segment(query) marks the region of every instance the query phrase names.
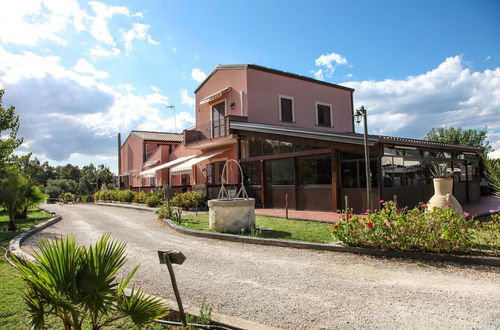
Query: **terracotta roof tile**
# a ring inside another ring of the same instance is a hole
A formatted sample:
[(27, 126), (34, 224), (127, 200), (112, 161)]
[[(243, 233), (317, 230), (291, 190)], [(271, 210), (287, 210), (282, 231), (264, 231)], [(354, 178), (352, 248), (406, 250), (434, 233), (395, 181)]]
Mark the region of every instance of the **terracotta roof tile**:
[(146, 131), (132, 131), (130, 134), (139, 138), (143, 140), (151, 141), (172, 142), (182, 142), (183, 140), (183, 134), (181, 133), (158, 132)]

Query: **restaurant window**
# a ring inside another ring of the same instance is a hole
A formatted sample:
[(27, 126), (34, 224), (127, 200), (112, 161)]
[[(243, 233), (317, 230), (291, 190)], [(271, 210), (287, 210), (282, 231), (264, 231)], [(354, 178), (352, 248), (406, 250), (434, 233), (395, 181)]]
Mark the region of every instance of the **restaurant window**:
[(181, 185), (189, 185), (190, 183), (190, 175), (188, 174), (182, 174), (181, 177)]
[(244, 183), (246, 186), (259, 185), (261, 184), (260, 167), (260, 161), (254, 161), (252, 162), (247, 162), (241, 163), (241, 166), (243, 171)]
[(321, 126), (330, 127), (334, 126), (332, 124), (332, 106), (329, 104), (327, 104), (316, 102), (316, 125)]
[(294, 122), (294, 112), (293, 97), (284, 96), (280, 95), (279, 98), (279, 117), (280, 121), (285, 122)]
[(207, 176), (207, 184), (221, 184), (222, 173), (225, 162), (223, 161), (221, 162), (216, 162), (208, 164), (207, 164), (206, 168)]
[(297, 175), (298, 185), (317, 185), (324, 184), (331, 185), (332, 180), (331, 171), (331, 155), (321, 155), (319, 156), (313, 156), (303, 157), (297, 158)]
[(294, 179), (295, 175), (294, 166), (294, 158), (287, 158), (285, 159), (281, 159), (266, 161), (265, 165), (266, 183), (273, 185), (294, 185), (295, 180)]
[(322, 147), (309, 145), (301, 143), (292, 142), (280, 140), (262, 138), (250, 136), (243, 136), (240, 141), (241, 151), (241, 159), (245, 159), (251, 157), (258, 157), (297, 152), (307, 151), (324, 148)]
[[(362, 158), (358, 160), (348, 161), (341, 161), (341, 176), (342, 188), (362, 188), (366, 187), (366, 173), (365, 162)], [(375, 159), (370, 159), (371, 185), (373, 187), (378, 187), (378, 161)]]

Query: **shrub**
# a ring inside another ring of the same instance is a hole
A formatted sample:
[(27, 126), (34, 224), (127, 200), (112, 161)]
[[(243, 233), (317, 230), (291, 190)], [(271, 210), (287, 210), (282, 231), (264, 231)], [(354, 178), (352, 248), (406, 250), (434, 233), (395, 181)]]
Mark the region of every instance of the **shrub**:
[(386, 249), (410, 250), (440, 252), (469, 251), (473, 248), (473, 236), (479, 224), (473, 220), (468, 220), (462, 215), (450, 208), (435, 208), (431, 211), (427, 211), (427, 205), (422, 205), (410, 210), (398, 209), (395, 202), (384, 202), (380, 210), (369, 214), (365, 217), (354, 216), (348, 211), (343, 216), (343, 222), (333, 225), (332, 232), (333, 237), (340, 240), (349, 245), (372, 247)]
[(157, 214), (159, 218), (164, 219), (168, 219), (171, 217), (172, 209), (169, 205), (162, 205), (157, 209), (155, 213)]
[(141, 203), (144, 204), (148, 195), (146, 192), (142, 191), (138, 193), (134, 196), (133, 202), (137, 203)]
[(71, 193), (67, 192), (62, 194), (59, 197), (60, 201), (62, 201), (64, 203), (72, 202), (74, 200), (74, 196)]
[(163, 201), (162, 197), (158, 196), (158, 194), (154, 193), (146, 197), (145, 202), (148, 207), (155, 207), (162, 204), (163, 202)]
[(118, 200), (124, 202), (131, 202), (133, 201), (136, 194), (136, 193), (130, 190), (126, 190), (122, 191), (119, 191), (118, 194)]
[(197, 191), (188, 191), (188, 192), (177, 194), (173, 197), (171, 201), (172, 205), (184, 208), (184, 209), (197, 207), (200, 208), (205, 207), (206, 203), (204, 193)]

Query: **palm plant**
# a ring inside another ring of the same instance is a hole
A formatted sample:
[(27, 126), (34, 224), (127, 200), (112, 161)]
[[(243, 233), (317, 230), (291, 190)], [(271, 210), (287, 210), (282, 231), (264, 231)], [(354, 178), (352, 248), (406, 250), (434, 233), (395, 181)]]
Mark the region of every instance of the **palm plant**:
[(491, 187), (495, 194), (495, 196), (500, 198), (500, 160), (498, 159), (489, 159), (484, 155), (482, 153), (481, 157), (483, 161), (483, 163), (488, 174), (488, 179), (490, 187)]
[(168, 307), (157, 298), (151, 297), (134, 288), (129, 296), (123, 292), (139, 267), (137, 266), (117, 283), (117, 273), (126, 262), (124, 255), (126, 244), (110, 239), (110, 235), (104, 234), (95, 245), (86, 246), (78, 246), (72, 236), (53, 241), (45, 239), (36, 243), (40, 251), (34, 253), (35, 261), (31, 261), (13, 256), (16, 265), (27, 286), (24, 298), (31, 316), (31, 326), (35, 329), (43, 329), (46, 316), (53, 315), (61, 319), (65, 329), (82, 329), (83, 325), (89, 323), (92, 329), (99, 329), (119, 319), (129, 317), (135, 325), (142, 327), (150, 323), (156, 318), (160, 318), (168, 313)]
[(0, 203), (7, 211), (9, 219), (8, 229), (12, 231), (17, 229), (14, 221), (16, 214), (22, 206), (23, 198), (26, 194), (29, 188), (28, 181), (17, 171), (12, 169), (7, 171), (8, 172), (6, 177), (0, 180)]
[(41, 188), (33, 184), (33, 182), (29, 182), (28, 186), (22, 199), (16, 217), (22, 219), (26, 219), (28, 210), (29, 209), (37, 206), (44, 202), (48, 197), (48, 195), (43, 193), (42, 192)]
[(448, 164), (446, 163), (434, 163), (431, 165), (433, 165), (431, 169), (430, 170), (434, 178), (449, 178), (451, 174), (451, 173), (448, 172)]

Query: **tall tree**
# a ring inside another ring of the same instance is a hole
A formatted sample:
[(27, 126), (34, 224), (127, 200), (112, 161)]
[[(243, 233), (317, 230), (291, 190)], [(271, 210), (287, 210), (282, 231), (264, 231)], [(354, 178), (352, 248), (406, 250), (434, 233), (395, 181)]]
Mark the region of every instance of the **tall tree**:
[(19, 126), (19, 116), (15, 114), (15, 107), (11, 106), (7, 108), (2, 105), (2, 101), (4, 93), (4, 90), (0, 89), (0, 178), (5, 176), (7, 167), (6, 167), (14, 149), (21, 145), (23, 141), (23, 137), (17, 137)]
[(484, 154), (492, 151), (492, 148), (490, 144), (487, 140), (487, 128), (479, 129), (466, 129), (450, 127), (451, 128), (433, 128), (428, 132), (424, 138), (424, 140), (436, 142), (455, 144), (459, 144), (471, 146), (480, 148)]

